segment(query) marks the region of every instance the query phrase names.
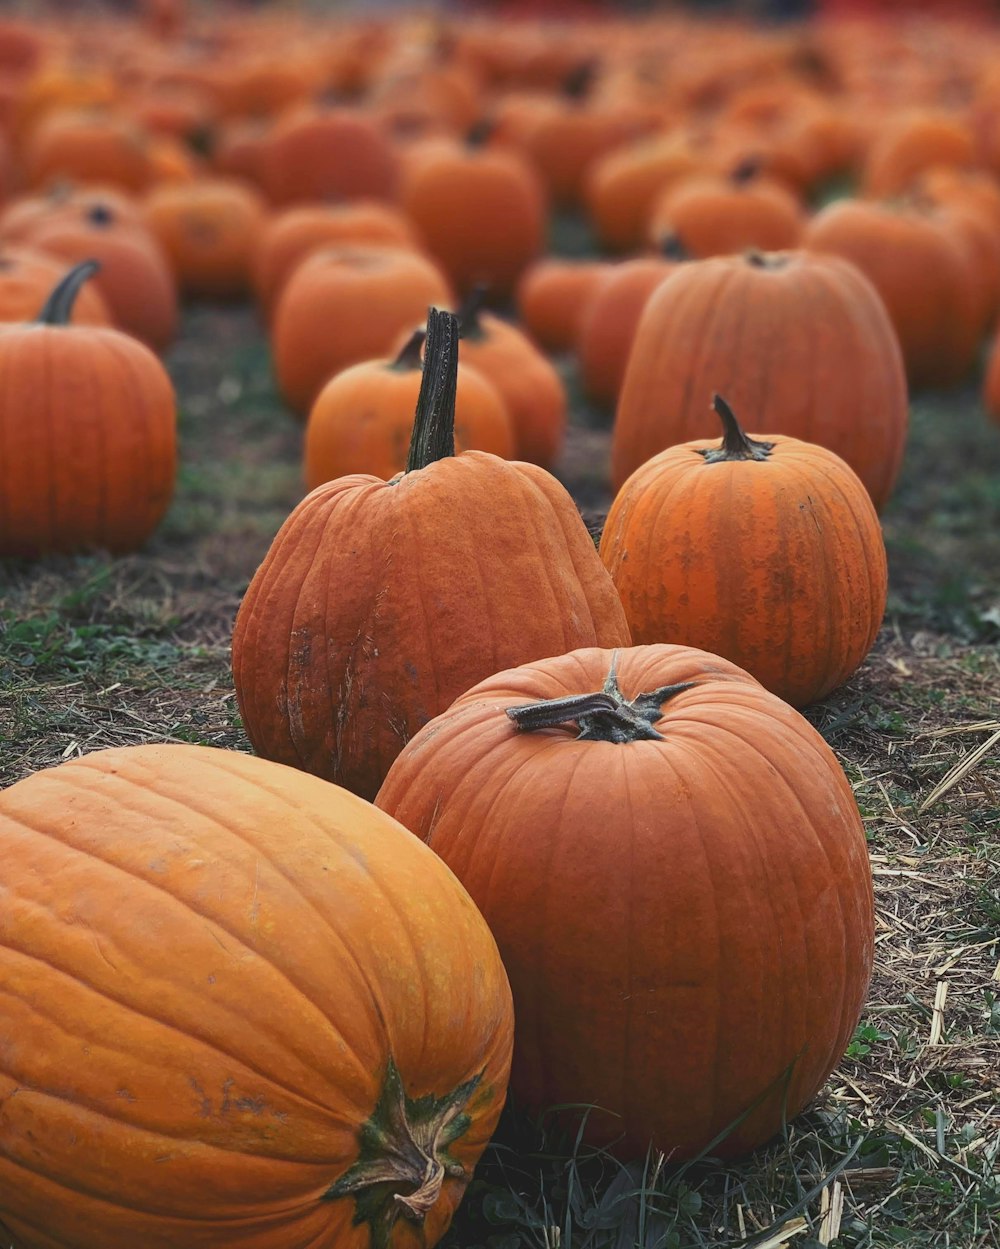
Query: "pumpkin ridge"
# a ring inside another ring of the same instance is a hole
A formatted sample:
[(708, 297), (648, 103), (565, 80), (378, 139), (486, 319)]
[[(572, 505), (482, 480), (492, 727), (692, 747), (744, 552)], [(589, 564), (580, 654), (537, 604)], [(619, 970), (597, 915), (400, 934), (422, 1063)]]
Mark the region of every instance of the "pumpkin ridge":
[[(62, 840), (52, 832), (27, 824), (21, 816), (13, 816), (14, 821), (35, 834), (49, 838), (65, 849), (70, 849), (97, 863), (123, 873), (138, 885), (146, 885), (202, 920), (215, 926), (237, 945), (259, 958), (265, 957), (260, 952), (247, 944), (240, 936), (214, 917), (193, 909), (185, 900), (147, 877), (137, 875), (124, 866), (97, 855), (88, 850), (82, 850), (72, 844)], [(247, 1062), (221, 1049), (208, 1039), (197, 1036), (193, 1033), (185, 1033), (182, 1026), (160, 1016), (151, 1014), (135, 1005), (124, 1002), (95, 985), (83, 980), (77, 975), (60, 967), (37, 955), (31, 954), (0, 942), (0, 947), (13, 950), (48, 966), (58, 973), (74, 980), (85, 988), (130, 1012), (141, 1016), (172, 1031), (190, 1036), (222, 1054), (231, 1061), (238, 1063), (255, 1072), (260, 1078), (268, 1080), (278, 1087), (282, 1087), (268, 1075), (257, 1071)], [(286, 970), (270, 962), (273, 971), (278, 975), (298, 994), (304, 998), (312, 1011), (321, 1018), (324, 1023), (339, 1036), (328, 1017), (311, 999), (305, 991), (290, 978)], [(328, 1108), (300, 1093), (294, 1095), (325, 1113), (329, 1113)], [(160, 793), (161, 800), (173, 802), (204, 817), (205, 813)], [(361, 978), (363, 986), (369, 991), (369, 995), (375, 1000), (366, 976), (362, 973)], [(289, 883), (298, 895), (299, 892), (285, 874), (275, 869), (277, 874)], [(345, 944), (342, 937), (327, 924), (328, 928), (338, 940), (338, 944)], [(318, 914), (314, 905), (303, 897), (309, 908)], [(376, 1008), (381, 1017), (381, 1005), (376, 1002)], [(125, 779), (122, 773), (117, 773), (118, 779)], [(356, 965), (356, 957), (348, 950)], [(279, 1037), (277, 1044), (284, 1044)], [(273, 861), (268, 864), (274, 868)], [(127, 804), (119, 803), (123, 808)], [(138, 786), (138, 782), (131, 783)], [(229, 832), (235, 831), (225, 828)]]
[[(241, 1067), (271, 1084), (289, 1097), (325, 1114), (330, 1114), (329, 1109), (300, 1092), (283, 1085), (271, 1076), (258, 1070), (244, 1059), (232, 1054), (207, 1037), (196, 1035), (178, 1024), (128, 1003), (81, 979), (79, 975), (57, 965), (39, 955), (2, 943), (0, 948), (43, 966), (128, 1013), (136, 1016), (196, 1043), (220, 1055), (237, 1067)], [(173, 1140), (183, 1137), (108, 1114), (91, 1105), (72, 1100), (48, 1089), (29, 1088), (24, 1091), (71, 1105), (82, 1112), (91, 1113), (110, 1122), (128, 1125), (130, 1129)], [(226, 1153), (238, 1152), (247, 1156), (289, 1161), (269, 1154), (259, 1154), (252, 1151), (223, 1149), (209, 1141), (201, 1140), (199, 1145)], [(4, 1154), (0, 1159), (0, 1163), (7, 1162), (17, 1165), (17, 1161)], [(8, 1073), (10, 1079), (18, 1079), (12, 1074)]]

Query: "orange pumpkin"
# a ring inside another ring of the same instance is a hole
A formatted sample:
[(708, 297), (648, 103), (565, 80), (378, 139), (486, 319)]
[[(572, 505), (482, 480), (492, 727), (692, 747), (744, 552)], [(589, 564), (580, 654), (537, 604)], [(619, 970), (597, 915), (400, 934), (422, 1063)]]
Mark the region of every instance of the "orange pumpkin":
[(468, 888), (496, 937), (513, 989), (516, 1023), (512, 1089), (528, 1107), (587, 1106), (584, 1135), (631, 1160), (654, 1148), (675, 1159), (745, 1153), (777, 1132), (816, 1094), (849, 1042), (866, 996), (875, 946), (872, 889), (864, 831), (852, 790), (830, 748), (804, 718), (724, 659), (680, 646), (638, 646), (615, 652), (585, 648), (491, 676), (467, 692), (408, 743), (389, 772), (376, 801), (439, 854)]
[(325, 247), (338, 244), (387, 245), (419, 250), (415, 228), (402, 212), (387, 204), (358, 200), (350, 203), (335, 205), (305, 205), (284, 210), (274, 215), (262, 231), (253, 261), (253, 279), (256, 296), (266, 319), (270, 318), (286, 281), (298, 264), (310, 254)]
[(182, 293), (194, 297), (228, 299), (244, 296), (250, 288), (252, 260), (266, 219), (265, 206), (259, 196), (247, 186), (234, 180), (205, 179), (190, 183), (161, 184), (144, 200), (145, 220), (168, 256)]
[(584, 389), (591, 400), (599, 406), (613, 408), (618, 398), (628, 359), (643, 310), (653, 292), (676, 268), (678, 263), (686, 258), (678, 248), (673, 256), (642, 257), (620, 263), (588, 301), (584, 310), (577, 342), (577, 352)]
[(571, 498), (553, 477), (540, 468), (475, 451), (454, 455), (453, 419), (457, 376), (458, 322), (452, 314), (432, 312), (428, 322), (426, 360), (406, 472), (387, 481), (359, 474), (329, 482), (310, 493), (284, 524), (247, 590), (235, 623), (232, 669), (244, 726), (257, 753), (333, 779), (363, 796), (374, 796), (392, 761), (412, 734), (469, 686), (498, 668), (582, 644), (619, 644), (629, 637), (620, 602)]
[(43, 122), (33, 131), (24, 153), (24, 174), (28, 187), (43, 188), (59, 178), (91, 183), (105, 183), (133, 192), (142, 191), (150, 181), (149, 144), (148, 135), (128, 119), (110, 116), (59, 112)]
[(670, 186), (654, 203), (647, 230), (649, 241), (660, 245), (664, 239), (675, 240), (685, 253), (696, 258), (735, 253), (750, 248), (773, 251), (795, 248), (802, 235), (803, 215), (796, 197), (778, 182), (760, 174), (756, 161), (747, 161), (726, 177), (696, 176)]
[(927, 110), (903, 113), (882, 125), (868, 150), (862, 172), (862, 189), (867, 198), (888, 199), (910, 190), (923, 171), (935, 166), (946, 166), (961, 169), (976, 165), (976, 144), (972, 131), (958, 116)]
[(382, 812), (321, 780), (240, 753), (189, 745), (151, 745), (99, 751), (29, 777), (0, 793), (0, 842), (4, 863), (4, 941), (0, 950), (3, 1137), (0, 1141), (0, 1218), (24, 1248), (60, 1243), (88, 1249), (168, 1249), (182, 1243), (206, 1249), (289, 1249), (435, 1245), (447, 1227), (503, 1105), (511, 1054), (512, 1022), (509, 986), (492, 937), (464, 890), (440, 860)]
[(916, 387), (947, 386), (961, 381), (974, 366), (983, 329), (982, 301), (974, 286), (972, 254), (940, 212), (912, 203), (887, 204), (842, 200), (829, 205), (814, 217), (804, 233), (803, 246), (813, 251), (839, 256), (857, 266), (877, 289), (897, 333), (911, 384)]
[(446, 278), (430, 260), (401, 248), (344, 246), (326, 248), (311, 255), (295, 269), (283, 290), (274, 315), (272, 345), (275, 373), (284, 399), (297, 412), (306, 414), (325, 383), (335, 374), (356, 363), (386, 356), (395, 346), (400, 333), (423, 321), (428, 305), (452, 301)]
[[(31, 322), (41, 311), (53, 288), (63, 277), (66, 266), (53, 256), (25, 247), (4, 247), (0, 248), (0, 323), (18, 323)], [(108, 326), (113, 325), (113, 317), (103, 298), (94, 289), (84, 288), (79, 290), (70, 306), (70, 322), (77, 325)]]
[(843, 683), (861, 664), (876, 639), (888, 595), (886, 557), (877, 515), (862, 482), (840, 458), (820, 446), (775, 434), (746, 436), (725, 401), (716, 396), (715, 407), (726, 431), (721, 445), (703, 439), (663, 450), (636, 470), (615, 498), (602, 533), (600, 554), (620, 593), (635, 643), (668, 642), (696, 646), (734, 662), (794, 707), (813, 703)]
[(98, 202), (72, 217), (65, 213), (58, 213), (36, 225), (27, 238), (28, 245), (72, 263), (94, 257), (101, 265), (93, 284), (103, 297), (117, 326), (160, 353), (172, 343), (177, 331), (178, 307), (176, 287), (168, 261), (158, 243), (148, 231), (119, 222), (112, 205)]
[(24, 557), (102, 547), (116, 553), (136, 550), (150, 536), (165, 512), (172, 493), (176, 469), (175, 399), (171, 382), (157, 358), (138, 341), (115, 329), (69, 324), (76, 293), (97, 266), (92, 262), (76, 266), (58, 283), (34, 324), (0, 326), (0, 374), (6, 379), (0, 398), (0, 556)]
[(526, 270), (518, 284), (516, 298), (519, 315), (533, 339), (547, 351), (557, 353), (575, 350), (588, 303), (605, 280), (614, 270), (614, 265), (609, 261), (544, 258)]
[(420, 153), (411, 155), (405, 164), (400, 189), (400, 202), (424, 238), (429, 253), (436, 258), (459, 293), (467, 293), (480, 283), (488, 287), (492, 297), (503, 299), (512, 291), (522, 272), (544, 248), (546, 225), (545, 203), (541, 184), (533, 169), (516, 153), (469, 143), (463, 145), (440, 139), (422, 144)]
[[(355, 365), (335, 375), (321, 390), (309, 414), (305, 437), (304, 460), (306, 486), (311, 489), (336, 478), (362, 473), (385, 479), (404, 471), (422, 377), (421, 352), (425, 331), (417, 330), (394, 360), (370, 361)], [(455, 421), (455, 441), (458, 450), (474, 449), (489, 452), (506, 459), (514, 458), (515, 444), (512, 423), (500, 393), (482, 373), (462, 360), (458, 369)]]
[(750, 428), (763, 428), (824, 446), (844, 459), (864, 482), (877, 509), (888, 500), (901, 462), (908, 420), (907, 391), (899, 345), (883, 304), (863, 273), (844, 260), (807, 251), (724, 257), (686, 263), (661, 284), (645, 306), (628, 362), (616, 415), (612, 447), (612, 475), (616, 490), (644, 462), (663, 448), (713, 434), (716, 422), (708, 406), (712, 393), (723, 393)]

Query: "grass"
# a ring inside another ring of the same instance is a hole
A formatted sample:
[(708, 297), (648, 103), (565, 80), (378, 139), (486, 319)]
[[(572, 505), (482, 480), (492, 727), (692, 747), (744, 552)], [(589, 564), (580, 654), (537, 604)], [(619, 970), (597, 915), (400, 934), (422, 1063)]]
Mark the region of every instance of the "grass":
[[(982, 751), (1000, 728), (1000, 434), (987, 425), (972, 390), (918, 401), (900, 489), (884, 517), (893, 580), (886, 624), (870, 660), (843, 689), (807, 713), (844, 762), (865, 819), (873, 865), (878, 915), (876, 971), (868, 1007), (843, 1062), (809, 1112), (789, 1124), (782, 1138), (738, 1165), (704, 1160), (683, 1168), (653, 1155), (627, 1165), (584, 1147), (571, 1131), (509, 1108), (445, 1243), (448, 1249), (684, 1249), (741, 1245), (986, 1247), (1000, 1237), (1000, 742)], [(189, 741), (246, 751), (229, 670), (229, 636), (241, 594), (281, 521), (300, 496), (300, 429), (283, 411), (273, 392), (265, 343), (249, 311), (192, 310), (169, 362), (181, 397), (182, 466), (176, 500), (160, 532), (141, 555), (113, 561), (100, 555), (0, 567), (0, 785), (90, 749), (155, 740)], [(594, 524), (608, 505), (606, 420), (578, 405), (561, 473)]]

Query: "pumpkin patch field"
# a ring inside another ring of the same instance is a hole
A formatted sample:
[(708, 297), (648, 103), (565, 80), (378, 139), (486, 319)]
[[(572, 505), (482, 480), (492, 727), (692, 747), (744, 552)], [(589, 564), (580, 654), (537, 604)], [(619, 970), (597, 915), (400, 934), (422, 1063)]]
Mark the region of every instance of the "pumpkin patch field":
[(0, 1249), (742, 1249), (989, 1248), (1000, 1242), (1000, 22), (983, 7), (816, 3), (811, 18), (779, 23), (767, 6), (508, 6), (232, 5), (146, 0), (133, 6), (25, 5), (0, 17)]

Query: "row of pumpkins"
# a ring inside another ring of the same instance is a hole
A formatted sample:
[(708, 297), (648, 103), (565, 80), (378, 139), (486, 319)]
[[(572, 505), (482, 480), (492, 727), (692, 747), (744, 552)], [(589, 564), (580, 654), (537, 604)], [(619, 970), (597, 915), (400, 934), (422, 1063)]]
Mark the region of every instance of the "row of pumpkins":
[[(278, 388), (305, 422), (307, 495), (282, 527), (248, 589), (234, 626), (232, 674), (254, 756), (178, 744), (99, 751), (25, 779), (0, 794), (4, 887), (0, 932), (0, 1219), (20, 1249), (417, 1249), (443, 1236), (510, 1088), (526, 1107), (587, 1106), (587, 1138), (634, 1158), (652, 1143), (675, 1159), (752, 1150), (813, 1097), (848, 1045), (871, 978), (875, 922), (864, 830), (848, 780), (821, 737), (796, 710), (842, 683), (867, 655), (885, 610), (886, 562), (877, 513), (890, 494), (904, 447), (907, 387), (964, 377), (998, 310), (1000, 241), (987, 64), (980, 43), (941, 26), (929, 68), (894, 31), (861, 48), (848, 30), (793, 36), (669, 21), (561, 30), (474, 22), (318, 25), (260, 17), (202, 27), (171, 0), (156, 0), (144, 24), (0, 28), (0, 110), (17, 197), (0, 214), (0, 464), (0, 554), (30, 556), (96, 544), (121, 552), (141, 546), (168, 507), (175, 469), (175, 394), (159, 357), (175, 333), (177, 297), (256, 297), (271, 337)], [(964, 72), (971, 102), (945, 120), (974, 139), (976, 161), (936, 145), (906, 203), (847, 201), (804, 220), (800, 197), (846, 166), (870, 178), (877, 136), (864, 115), (877, 100), (909, 136), (916, 94), (942, 109)], [(552, 351), (577, 351), (591, 397), (616, 409), (612, 471), (616, 495), (598, 550), (556, 477), (567, 407)], [(549, 203), (586, 208), (608, 247), (657, 250), (614, 263), (538, 260)], [(837, 213), (876, 214), (887, 230), (860, 255), (812, 243)], [(139, 125), (147, 165), (134, 182), (122, 175), (122, 147)], [(795, 236), (740, 235), (780, 203)], [(212, 172), (183, 142), (208, 128), (215, 134)], [(524, 329), (484, 308), (514, 299)], [(904, 294), (895, 306), (878, 264), (887, 263)], [(661, 176), (682, 148), (699, 167)]]

